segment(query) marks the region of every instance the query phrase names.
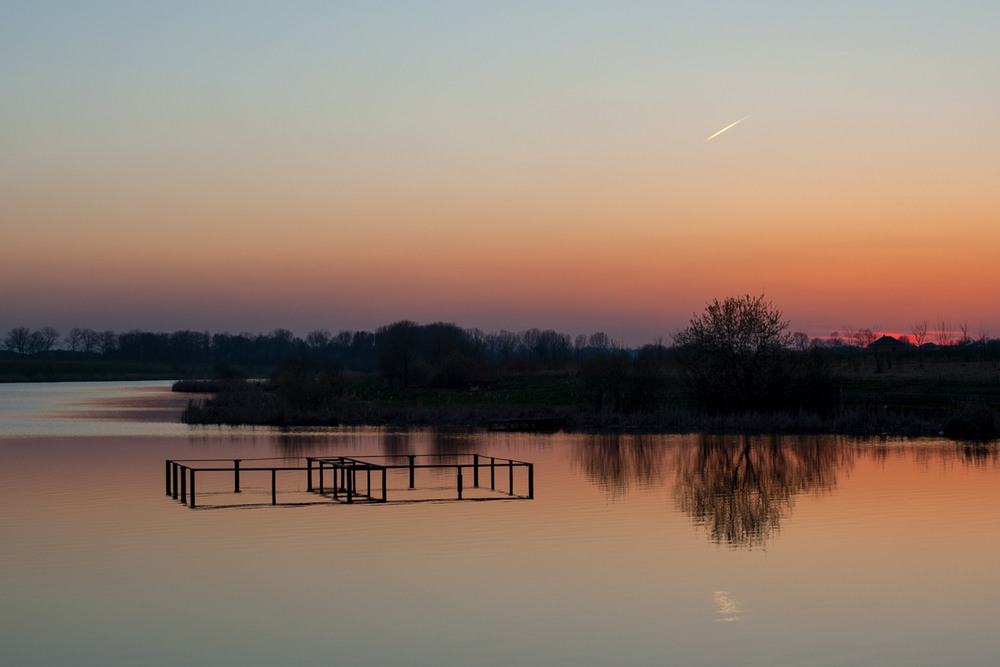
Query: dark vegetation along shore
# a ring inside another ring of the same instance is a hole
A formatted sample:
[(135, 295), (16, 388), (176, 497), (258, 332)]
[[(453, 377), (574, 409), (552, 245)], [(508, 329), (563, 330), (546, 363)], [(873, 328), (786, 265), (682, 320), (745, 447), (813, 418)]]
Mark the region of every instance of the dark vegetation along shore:
[(297, 425), (423, 425), (522, 430), (558, 428), (568, 430), (615, 429), (666, 432), (771, 432), (922, 436), (945, 434), (962, 440), (990, 440), (998, 437), (1000, 401), (1000, 347), (992, 345), (955, 345), (923, 350), (888, 338), (866, 346), (796, 345), (778, 311), (761, 297), (747, 296), (713, 303), (668, 345), (657, 344), (630, 351), (616, 347), (601, 334), (573, 347), (568, 338), (549, 332), (484, 338), (450, 324), (419, 325), (402, 321), (379, 330), (372, 351), (378, 367), (369, 371), (353, 370), (349, 355), (331, 358), (318, 349), (290, 358), (265, 380), (220, 379), (210, 384), (180, 383), (177, 390), (211, 390), (213, 397), (192, 401), (183, 418), (190, 423)]
[(550, 330), (486, 333), (443, 323), (420, 325), (403, 320), (371, 332), (311, 332), (304, 341), (281, 329), (267, 335), (133, 332), (117, 334), (75, 330), (69, 350), (30, 349), (31, 332), (22, 331), (20, 350), (8, 340), (0, 361), (0, 378), (6, 381), (148, 379), (177, 379), (174, 390), (196, 392), (182, 418), (188, 423), (296, 426), (333, 425), (379, 425), (511, 429), (611, 429), (664, 432), (768, 432), (922, 436), (942, 434), (965, 440), (993, 440), (1000, 434), (1000, 341), (947, 341), (929, 347), (855, 331), (844, 345), (837, 335), (811, 340), (801, 334), (790, 334), (780, 312), (763, 297), (744, 296), (713, 302), (670, 342), (626, 350), (601, 333), (573, 338)]

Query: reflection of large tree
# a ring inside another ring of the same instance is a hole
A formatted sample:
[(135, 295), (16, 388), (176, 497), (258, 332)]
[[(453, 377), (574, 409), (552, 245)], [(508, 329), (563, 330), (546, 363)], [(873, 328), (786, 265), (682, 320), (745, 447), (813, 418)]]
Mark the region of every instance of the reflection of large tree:
[(610, 497), (623, 497), (633, 484), (648, 485), (657, 481), (662, 477), (663, 455), (662, 440), (619, 434), (599, 434), (588, 438), (574, 448), (574, 458), (582, 468), (589, 479), (603, 487)]
[(833, 488), (839, 468), (850, 464), (851, 456), (837, 443), (828, 438), (735, 437), (701, 435), (697, 445), (683, 452), (678, 460), (676, 492), (677, 505), (706, 530), (713, 541), (739, 547), (753, 548), (765, 544), (791, 510), (794, 496), (809, 491), (825, 491)]

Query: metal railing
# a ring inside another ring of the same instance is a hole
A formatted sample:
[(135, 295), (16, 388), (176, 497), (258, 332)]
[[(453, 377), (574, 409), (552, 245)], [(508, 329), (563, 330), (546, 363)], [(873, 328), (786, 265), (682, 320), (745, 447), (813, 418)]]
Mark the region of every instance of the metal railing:
[[(389, 502), (388, 475), (390, 471), (403, 470), (408, 471), (408, 490), (416, 489), (416, 474), (418, 470), (454, 470), (457, 500), (464, 500), (467, 470), (472, 472), (472, 488), (481, 489), (481, 473), (489, 472), (489, 489), (511, 498), (534, 499), (534, 464), (527, 462), (478, 454), (444, 455), (389, 455), (360, 458), (341, 456), (311, 456), (292, 459), (259, 458), (255, 459), (185, 459), (165, 461), (165, 495), (196, 508), (196, 482), (207, 473), (231, 473), (233, 477), (233, 494), (241, 494), (241, 473), (270, 472), (271, 505), (278, 505), (278, 472), (291, 471), (305, 472), (307, 491), (340, 502), (352, 503), (360, 499), (372, 502)], [(515, 496), (515, 470), (526, 470), (525, 493)], [(507, 490), (498, 489), (498, 479), (506, 471)], [(281, 465), (265, 465), (266, 461), (280, 461)]]

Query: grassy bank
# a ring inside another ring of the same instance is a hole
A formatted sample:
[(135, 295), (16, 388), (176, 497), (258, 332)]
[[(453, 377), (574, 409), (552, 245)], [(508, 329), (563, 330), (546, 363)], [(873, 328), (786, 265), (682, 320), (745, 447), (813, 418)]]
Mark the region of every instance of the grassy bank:
[[(831, 433), (865, 436), (876, 435), (935, 436), (956, 425), (978, 426), (1000, 423), (1000, 370), (992, 363), (954, 359), (913, 359), (897, 359), (890, 369), (866, 358), (837, 359), (831, 365), (828, 378), (835, 398), (820, 411), (799, 409), (715, 415), (700, 407), (687, 391), (678, 369), (669, 365), (661, 369), (654, 387), (657, 396), (640, 409), (620, 410), (595, 406), (577, 370), (502, 374), (464, 391), (425, 388), (388, 388), (375, 375), (341, 378), (335, 393), (314, 392), (294, 400), (269, 382), (231, 383), (209, 398), (193, 399), (183, 418), (190, 423), (293, 425), (381, 425), (479, 428), (504, 427), (509, 420), (545, 419), (565, 430), (615, 429), (660, 432), (734, 432)], [(963, 430), (960, 437), (975, 437), (975, 431)]]

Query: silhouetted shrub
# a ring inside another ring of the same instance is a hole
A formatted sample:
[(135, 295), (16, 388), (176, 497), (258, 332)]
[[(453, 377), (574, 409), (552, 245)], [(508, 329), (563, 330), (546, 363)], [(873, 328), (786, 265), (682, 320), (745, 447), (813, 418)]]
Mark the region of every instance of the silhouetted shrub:
[(789, 385), (789, 369), (786, 363), (790, 337), (787, 333), (788, 323), (782, 319), (782, 313), (763, 297), (745, 296), (711, 302), (703, 314), (692, 319), (689, 326), (675, 337), (681, 352), (680, 359), (693, 397), (710, 411), (716, 413), (755, 410), (773, 411), (780, 408), (782, 397)]

